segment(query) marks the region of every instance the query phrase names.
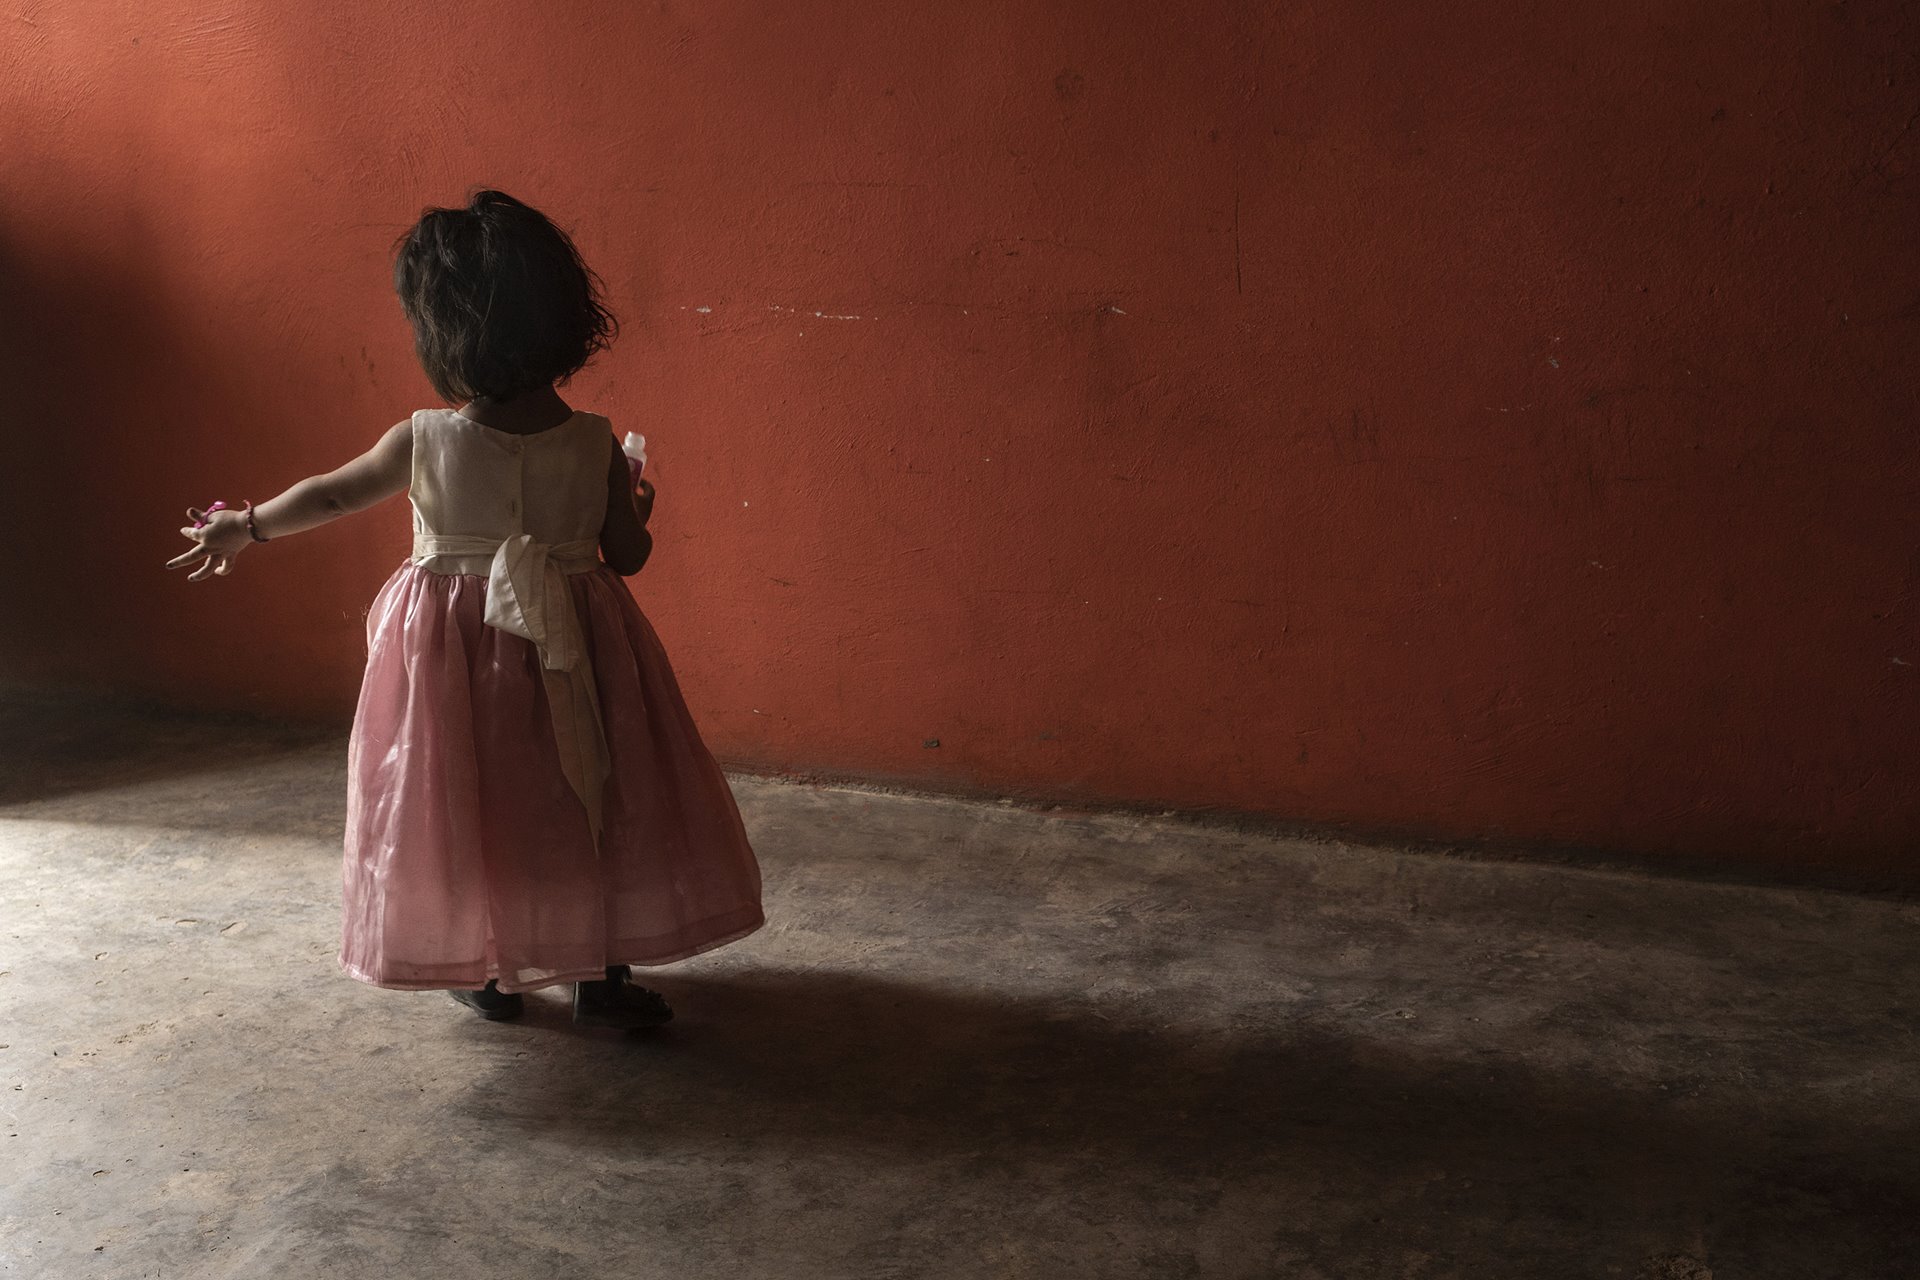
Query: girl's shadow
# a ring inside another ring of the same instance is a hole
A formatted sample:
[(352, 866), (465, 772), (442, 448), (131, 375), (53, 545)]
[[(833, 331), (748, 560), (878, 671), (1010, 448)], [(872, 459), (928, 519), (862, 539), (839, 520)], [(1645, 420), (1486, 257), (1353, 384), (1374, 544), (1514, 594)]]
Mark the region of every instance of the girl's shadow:
[[(1334, 1012), (1306, 1001), (1243, 1004), (1228, 1017), (1193, 1016), (1155, 1001), (959, 990), (837, 970), (680, 974), (659, 980), (682, 1013), (675, 1026), (644, 1036), (537, 1037), (532, 1058), (502, 1059), (462, 1103), (484, 1131), (562, 1134), (585, 1153), (655, 1157), (734, 1150), (773, 1160), (821, 1152), (961, 1163), (979, 1177), (1058, 1165), (1143, 1204), (1228, 1195), (1254, 1218), (1329, 1193), (1370, 1220), (1395, 1204), (1433, 1249), (1469, 1249), (1488, 1212), (1539, 1224), (1558, 1259), (1616, 1247), (1621, 1222), (1655, 1233), (1708, 1219), (1773, 1261), (1838, 1242), (1821, 1236), (1844, 1221), (1874, 1255), (1920, 1244), (1920, 1233), (1901, 1207), (1920, 1193), (1920, 1161), (1877, 1127), (1836, 1125), (1830, 1108), (1780, 1111), (1790, 1089), (1763, 1098), (1714, 1085), (1707, 1074), (1634, 1084), (1529, 1060), (1524, 1042), (1468, 1046), (1388, 1029), (1362, 1038), (1338, 1029)], [(1790, 1228), (1776, 1208), (1817, 1172), (1817, 1194), (1834, 1212)], [(564, 1008), (536, 995), (529, 1019), (537, 1026), (565, 1026)]]

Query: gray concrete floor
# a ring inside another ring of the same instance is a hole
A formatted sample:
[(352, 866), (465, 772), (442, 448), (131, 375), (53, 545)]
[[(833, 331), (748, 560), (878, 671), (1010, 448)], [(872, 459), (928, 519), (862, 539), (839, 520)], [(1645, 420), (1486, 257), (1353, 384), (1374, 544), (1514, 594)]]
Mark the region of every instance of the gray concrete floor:
[(0, 1276), (536, 1279), (540, 1277), (1541, 1277), (1899, 1277), (1920, 1274), (1920, 1109), (1914, 988), (1920, 908), (1907, 902), (1242, 836), (1167, 820), (1078, 815), (740, 780), (735, 784), (767, 873), (769, 929), (728, 950), (652, 973), (681, 1014), (662, 1034), (576, 1033), (553, 992), (519, 1024), (485, 1024), (441, 994), (374, 991), (334, 969), (344, 747), (335, 735), (15, 697), (0, 702)]

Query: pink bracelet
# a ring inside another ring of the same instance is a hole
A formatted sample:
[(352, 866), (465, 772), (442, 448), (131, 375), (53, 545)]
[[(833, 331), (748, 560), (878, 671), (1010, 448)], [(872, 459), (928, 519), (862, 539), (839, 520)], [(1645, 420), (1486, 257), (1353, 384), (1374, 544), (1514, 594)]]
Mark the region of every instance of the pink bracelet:
[(249, 501), (244, 501), (244, 505), (246, 524), (249, 532), (254, 541), (262, 543), (270, 541), (268, 537), (260, 533), (255, 522), (255, 514), (253, 504)]

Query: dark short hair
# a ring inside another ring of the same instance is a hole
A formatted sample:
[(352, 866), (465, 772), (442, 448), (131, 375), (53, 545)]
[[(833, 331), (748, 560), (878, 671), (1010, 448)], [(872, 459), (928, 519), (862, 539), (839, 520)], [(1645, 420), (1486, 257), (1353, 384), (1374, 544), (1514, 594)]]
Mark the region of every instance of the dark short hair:
[(415, 336), (416, 353), (436, 390), (451, 402), (482, 396), (502, 399), (564, 381), (610, 344), (618, 325), (601, 301), (599, 280), (586, 266), (568, 235), (541, 213), (498, 190), (477, 191), (465, 208), (429, 208), (396, 245), (395, 288)]

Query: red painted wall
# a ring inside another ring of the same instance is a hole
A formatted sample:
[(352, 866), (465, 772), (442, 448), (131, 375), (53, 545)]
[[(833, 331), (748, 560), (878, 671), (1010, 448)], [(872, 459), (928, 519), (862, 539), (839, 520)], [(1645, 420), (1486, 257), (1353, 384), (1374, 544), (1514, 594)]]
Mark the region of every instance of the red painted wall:
[(423, 205), (500, 184), (571, 224), (627, 326), (619, 346), (576, 383), (577, 401), (649, 434), (660, 492), (655, 563), (635, 582), (717, 751), (731, 762), (999, 791), (1238, 810), (1443, 837), (1496, 836), (1910, 877), (1919, 825), (1914, 412), (1920, 315), (1916, 5), (1681, 5), (993, 3), (317, 4), (11, 0), (0, 39), (0, 347), (15, 535), (0, 653), (12, 676), (110, 683), (188, 702), (306, 714), (350, 709), (362, 660), (361, 612), (408, 545), (403, 505), (249, 554), (235, 579), (193, 589), (160, 571), (186, 503), (260, 496), (345, 457), (429, 398), (386, 282), (388, 245)]

